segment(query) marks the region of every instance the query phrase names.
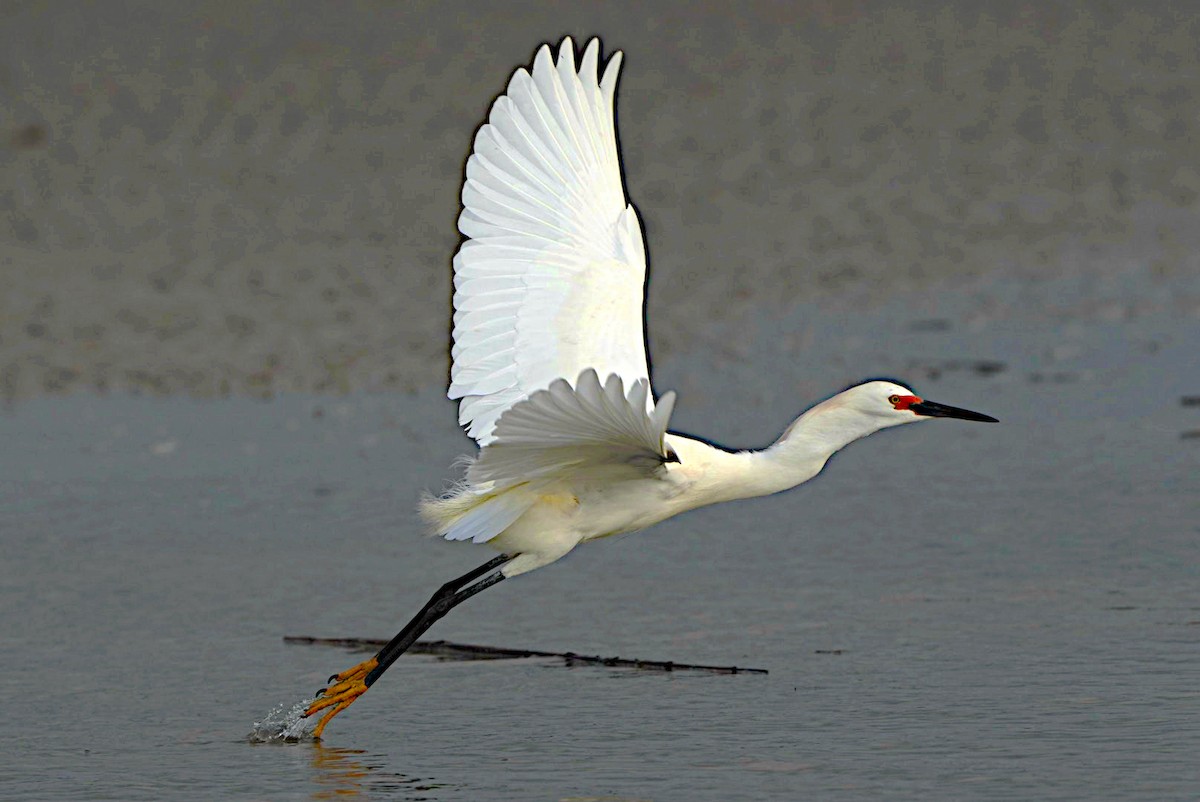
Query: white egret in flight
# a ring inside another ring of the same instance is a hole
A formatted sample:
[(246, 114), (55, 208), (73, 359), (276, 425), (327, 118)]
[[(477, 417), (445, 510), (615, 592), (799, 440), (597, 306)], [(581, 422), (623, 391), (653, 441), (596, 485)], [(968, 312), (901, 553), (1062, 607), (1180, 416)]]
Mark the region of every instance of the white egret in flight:
[(362, 694), (416, 639), (451, 608), (500, 581), (552, 563), (585, 541), (641, 529), (703, 505), (781, 492), (814, 478), (837, 450), (881, 429), (935, 417), (994, 422), (989, 416), (924, 400), (906, 386), (884, 380), (861, 383), (806, 410), (770, 448), (732, 453), (667, 430), (675, 394), (655, 398), (650, 386), (643, 325), (646, 255), (638, 214), (624, 194), (614, 123), (613, 104), (621, 53), (613, 54), (598, 81), (599, 41), (590, 41), (577, 68), (573, 41), (565, 38), (554, 63), (548, 45), (538, 50), (531, 71), (518, 68), (476, 135), (467, 165), (458, 228), (465, 238), (454, 259), (453, 363), (448, 396), (459, 401), (459, 421), (480, 446), (463, 479), (446, 497), (424, 499), (419, 512), (445, 539), (489, 545), (501, 555), (441, 587), (423, 608), (375, 657), (333, 677), (304, 715), (326, 710), (313, 733), (318, 739), (329, 721)]

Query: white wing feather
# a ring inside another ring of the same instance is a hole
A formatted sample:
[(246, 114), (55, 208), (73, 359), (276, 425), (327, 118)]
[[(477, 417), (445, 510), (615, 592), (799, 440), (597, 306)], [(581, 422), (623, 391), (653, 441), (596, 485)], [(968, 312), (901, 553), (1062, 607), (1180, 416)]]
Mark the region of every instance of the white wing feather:
[(455, 541), (469, 540), (478, 543), (486, 542), (505, 530), (526, 512), (538, 498), (534, 495), (525, 493), (502, 493), (488, 496), (442, 528), (439, 533), (448, 540)]
[(574, 387), (562, 378), (515, 405), (500, 418), (495, 430), (495, 440), (466, 471), (469, 484), (494, 491), (525, 482), (535, 487), (540, 483), (567, 480), (580, 473), (619, 472), (630, 478), (647, 475), (672, 457), (664, 439), (674, 402), (674, 393), (666, 393), (651, 413), (646, 411), (650, 383), (643, 378), (635, 382), (626, 396), (621, 378), (611, 374), (602, 386), (596, 372), (590, 369), (580, 375)]
[(674, 456), (664, 441), (675, 394), (666, 393), (652, 412), (645, 411), (650, 384), (644, 379), (637, 381), (626, 396), (621, 378), (612, 374), (602, 386), (594, 369), (580, 375), (574, 387), (562, 378), (515, 405), (498, 420), (494, 440), (467, 469), (467, 481), (451, 496), (423, 501), (422, 511), (445, 539), (485, 542), (502, 533), (537, 502), (542, 491), (554, 492), (557, 484), (583, 478), (602, 478), (609, 481), (647, 477)]
[(536, 55), (531, 73), (519, 68), (478, 132), (466, 169), (459, 229), (466, 238), (454, 259), (454, 347), (449, 398), (460, 399), (459, 420), (482, 447), (495, 441), (497, 421), (508, 409), (559, 379), (570, 381), (589, 368), (606, 377), (615, 374), (631, 389), (645, 381), (644, 408), (648, 414), (654, 406), (649, 384), (642, 315), (646, 266), (641, 227), (635, 209), (627, 204), (620, 174), (613, 115), (613, 101), (621, 54), (614, 54), (597, 82), (598, 40), (590, 41), (576, 74), (574, 45), (568, 37), (560, 45), (557, 65), (544, 45)]

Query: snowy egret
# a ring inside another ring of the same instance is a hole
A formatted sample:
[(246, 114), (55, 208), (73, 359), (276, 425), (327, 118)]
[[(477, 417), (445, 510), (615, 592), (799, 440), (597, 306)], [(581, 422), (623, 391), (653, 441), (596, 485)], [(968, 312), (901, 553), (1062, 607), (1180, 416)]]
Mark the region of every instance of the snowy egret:
[(333, 677), (304, 714), (326, 711), (313, 732), (318, 739), (329, 721), (367, 690), (399, 655), (448, 610), (495, 583), (556, 561), (584, 541), (643, 529), (679, 513), (714, 503), (781, 492), (814, 478), (839, 448), (882, 429), (934, 417), (994, 422), (989, 416), (924, 400), (904, 385), (887, 381), (866, 381), (809, 408), (766, 450), (734, 453), (667, 430), (675, 394), (654, 398), (650, 388), (643, 325), (646, 260), (639, 218), (623, 190), (612, 108), (621, 54), (614, 53), (597, 81), (599, 41), (590, 41), (576, 70), (574, 44), (566, 37), (555, 62), (543, 44), (530, 71), (518, 69), (476, 135), (467, 166), (458, 227), (465, 239), (454, 258), (453, 363), (448, 397), (459, 400), (459, 421), (480, 446), (463, 478), (447, 496), (422, 500), (420, 513), (445, 539), (487, 544), (502, 554), (441, 587), (421, 610), (375, 657)]

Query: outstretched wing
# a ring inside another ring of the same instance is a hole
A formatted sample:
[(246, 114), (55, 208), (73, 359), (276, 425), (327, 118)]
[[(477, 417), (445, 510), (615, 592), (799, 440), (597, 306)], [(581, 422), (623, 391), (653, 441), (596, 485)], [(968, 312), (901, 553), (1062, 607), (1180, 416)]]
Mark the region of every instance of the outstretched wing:
[(621, 474), (628, 478), (645, 475), (675, 457), (664, 440), (675, 396), (668, 392), (654, 409), (648, 412), (649, 383), (645, 378), (635, 382), (626, 394), (621, 378), (611, 374), (602, 385), (595, 370), (588, 369), (579, 376), (573, 388), (564, 378), (553, 381), (549, 387), (516, 404), (500, 418), (494, 432), (494, 441), (467, 470), (467, 482), (476, 487), (502, 488), (523, 482), (536, 486), (543, 480), (561, 480), (579, 472)]
[(547, 45), (538, 50), (531, 73), (519, 68), (478, 132), (467, 168), (458, 228), (466, 238), (454, 259), (454, 345), (449, 398), (460, 399), (459, 420), (482, 447), (493, 442), (498, 418), (515, 405), (558, 379), (572, 381), (589, 368), (606, 377), (615, 373), (628, 388), (645, 381), (645, 414), (654, 408), (649, 386), (643, 322), (645, 250), (636, 210), (627, 204), (621, 178), (613, 116), (613, 101), (621, 54), (614, 54), (597, 81), (598, 39), (589, 43), (576, 73), (574, 44), (566, 37), (554, 64)]

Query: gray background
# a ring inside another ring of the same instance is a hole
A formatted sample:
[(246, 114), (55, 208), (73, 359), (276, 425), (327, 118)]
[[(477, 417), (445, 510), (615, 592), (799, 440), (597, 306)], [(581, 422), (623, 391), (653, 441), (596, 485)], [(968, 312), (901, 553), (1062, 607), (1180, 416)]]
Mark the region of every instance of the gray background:
[(461, 172), (472, 134), (515, 65), (528, 62), (536, 45), (568, 33), (626, 51), (617, 111), (629, 194), (642, 213), (652, 258), (650, 333), (655, 357), (663, 359), (704, 337), (713, 319), (740, 322), (828, 292), (851, 290), (876, 296), (929, 280), (1003, 274), (1037, 278), (1069, 270), (1100, 276), (1135, 265), (1163, 282), (1197, 272), (1196, 207), (1200, 16), (1187, 5), (910, 3), (709, 4), (613, 4), (311, 3), (8, 3), (0, 11), (5, 44), (0, 66), (0, 268), (4, 276), (0, 387), (9, 400), (82, 387), (205, 395), (418, 387), (445, 379), (449, 281)]
[[(1200, 600), (1200, 357), (1198, 13), (1191, 5), (907, 3), (641, 4), (6, 3), (0, 9), (0, 456), (0, 681), (9, 745), (0, 780), (4, 799), (293, 799), (344, 796), (424, 800), (1191, 799), (1200, 791)], [(705, 677), (556, 667), (543, 661), (447, 663), (407, 656), (328, 730), (325, 744), (249, 745), (252, 723), (299, 700), (361, 656), (282, 644), (282, 634), (389, 637), (443, 580), (481, 563), (491, 552), (423, 538), (411, 503), (454, 476), (453, 458), (470, 450), (444, 393), (457, 192), (472, 133), (514, 68), (566, 33), (626, 52), (617, 105), (627, 181), (652, 249), (648, 313), (656, 389), (680, 391), (673, 427), (739, 448), (767, 444), (808, 404), (867, 376), (898, 376), (932, 399), (997, 415), (999, 426), (940, 421), (882, 434), (840, 453), (817, 481), (785, 495), (709, 508), (587, 549), (473, 599), (429, 634), (469, 643), (769, 668), (768, 677)]]

